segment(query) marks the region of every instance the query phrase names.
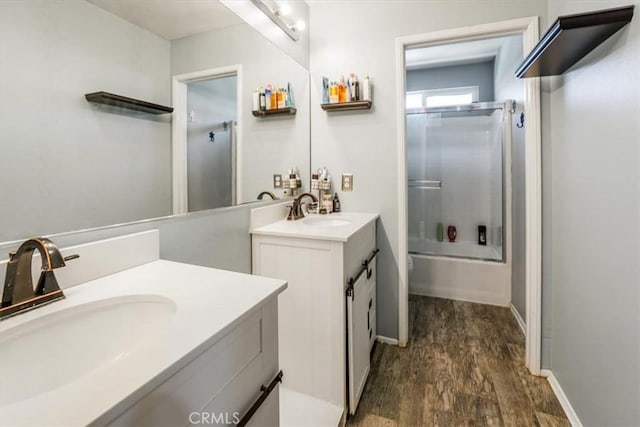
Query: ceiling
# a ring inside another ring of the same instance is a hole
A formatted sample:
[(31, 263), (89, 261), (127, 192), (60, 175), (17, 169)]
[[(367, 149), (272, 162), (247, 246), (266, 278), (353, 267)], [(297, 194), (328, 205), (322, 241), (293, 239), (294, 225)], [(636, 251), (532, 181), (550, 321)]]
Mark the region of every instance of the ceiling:
[(227, 27), (245, 22), (229, 10), (217, 0), (97, 0), (86, 0), (91, 3), (149, 31), (167, 40), (172, 40)]
[(458, 43), (442, 45), (411, 49), (406, 51), (406, 68), (410, 70), (413, 69), (422, 69), (476, 63), (487, 61), (494, 59), (503, 44), (511, 38), (522, 36), (516, 35)]

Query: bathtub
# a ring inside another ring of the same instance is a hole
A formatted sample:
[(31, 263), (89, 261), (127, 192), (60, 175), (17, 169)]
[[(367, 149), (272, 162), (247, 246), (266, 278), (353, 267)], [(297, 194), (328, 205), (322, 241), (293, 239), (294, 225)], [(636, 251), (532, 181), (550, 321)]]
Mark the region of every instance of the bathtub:
[(500, 248), (489, 246), (481, 246), (474, 242), (441, 242), (425, 239), (419, 240), (409, 238), (410, 255), (413, 259), (413, 268), (409, 275), (409, 293), (414, 294), (510, 307), (511, 295), (511, 267), (509, 261), (503, 263)]

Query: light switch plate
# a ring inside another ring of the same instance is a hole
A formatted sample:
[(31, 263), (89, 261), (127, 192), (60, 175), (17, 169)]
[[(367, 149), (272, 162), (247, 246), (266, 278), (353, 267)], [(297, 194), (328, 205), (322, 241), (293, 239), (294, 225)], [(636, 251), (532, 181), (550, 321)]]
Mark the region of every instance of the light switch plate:
[(273, 177), (273, 188), (276, 189), (281, 189), (283, 188), (283, 184), (282, 175), (280, 174), (274, 174)]
[(341, 188), (343, 192), (349, 192), (353, 191), (353, 174), (351, 173), (343, 173), (341, 177)]

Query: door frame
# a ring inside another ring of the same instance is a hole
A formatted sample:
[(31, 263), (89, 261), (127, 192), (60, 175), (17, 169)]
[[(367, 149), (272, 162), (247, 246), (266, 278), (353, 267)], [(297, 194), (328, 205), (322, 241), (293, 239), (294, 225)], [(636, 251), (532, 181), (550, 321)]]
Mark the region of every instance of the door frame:
[[(398, 175), (399, 251), (398, 255), (399, 275), (399, 346), (406, 346), (408, 339), (408, 215), (406, 141), (405, 102), (406, 83), (405, 72), (405, 50), (412, 47), (437, 45), (511, 35), (522, 35), (523, 45), (523, 52), (530, 52), (539, 40), (539, 16), (530, 17), (402, 37), (396, 38), (397, 125)], [(524, 80), (525, 92), (525, 110), (527, 114), (527, 123), (525, 129), (525, 165), (526, 257), (526, 319), (525, 361), (531, 373), (540, 376), (541, 350), (541, 280), (542, 272), (541, 167), (541, 139), (540, 78), (528, 78)]]
[[(237, 80), (236, 107), (236, 115), (238, 123), (243, 123), (242, 92), (242, 64), (232, 65), (172, 76), (172, 97), (174, 110), (172, 116), (172, 209), (174, 215), (188, 213), (188, 182), (187, 159), (187, 84), (199, 81), (225, 77), (236, 76)], [(240, 125), (235, 128), (236, 148), (236, 171), (241, 171), (242, 134)], [(236, 200), (231, 201), (235, 206), (241, 198), (242, 190), (242, 181), (236, 177)]]

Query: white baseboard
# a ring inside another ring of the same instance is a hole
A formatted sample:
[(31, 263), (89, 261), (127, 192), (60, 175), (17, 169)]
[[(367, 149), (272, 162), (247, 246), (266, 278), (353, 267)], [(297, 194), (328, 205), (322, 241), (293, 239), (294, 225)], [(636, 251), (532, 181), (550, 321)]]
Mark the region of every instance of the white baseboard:
[(518, 324), (524, 335), (526, 336), (526, 326), (524, 321), (519, 313), (513, 304), (511, 304), (511, 309), (512, 313)]
[(583, 427), (583, 426), (565, 393), (551, 370), (545, 369), (541, 369), (540, 374), (546, 378), (563, 409), (572, 427)]
[(399, 341), (397, 339), (386, 337), (379, 335), (377, 335), (377, 341), (381, 342), (382, 343), (392, 345), (396, 345), (396, 347), (399, 343)]

